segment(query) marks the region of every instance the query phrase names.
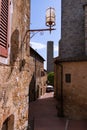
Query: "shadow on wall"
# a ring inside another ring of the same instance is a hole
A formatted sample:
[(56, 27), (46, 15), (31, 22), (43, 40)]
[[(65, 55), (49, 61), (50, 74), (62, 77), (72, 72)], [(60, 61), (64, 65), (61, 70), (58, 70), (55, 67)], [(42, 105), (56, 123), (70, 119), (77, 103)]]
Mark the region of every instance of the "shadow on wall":
[(15, 62), (17, 58), (19, 50), (19, 32), (17, 28), (12, 34), (11, 39), (11, 53), (10, 57), (11, 55), (10, 60), (12, 65), (14, 65)]
[(8, 79), (9, 79), (14, 68), (14, 64), (17, 58), (19, 51), (19, 32), (17, 28), (12, 34), (11, 37), (11, 48), (10, 57), (11, 71), (8, 77)]

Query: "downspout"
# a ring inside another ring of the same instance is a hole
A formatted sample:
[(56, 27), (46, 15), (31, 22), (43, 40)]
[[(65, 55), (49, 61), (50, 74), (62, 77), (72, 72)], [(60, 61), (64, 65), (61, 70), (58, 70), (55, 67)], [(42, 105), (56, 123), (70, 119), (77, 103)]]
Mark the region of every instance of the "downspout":
[(60, 107), (61, 111), (60, 109), (60, 116), (63, 117), (64, 117), (63, 102), (63, 65), (59, 63), (58, 64), (61, 68), (61, 96), (60, 101), (61, 99), (60, 104), (61, 106)]
[(35, 55), (35, 101), (37, 98), (37, 90), (36, 77), (36, 53)]

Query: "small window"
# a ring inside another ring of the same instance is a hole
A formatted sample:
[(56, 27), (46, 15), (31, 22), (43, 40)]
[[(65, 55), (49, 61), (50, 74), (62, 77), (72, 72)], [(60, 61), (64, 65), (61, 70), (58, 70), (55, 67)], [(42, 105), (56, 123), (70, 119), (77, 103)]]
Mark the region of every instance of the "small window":
[(41, 76), (45, 76), (45, 75), (44, 71), (41, 71)]
[(71, 74), (65, 74), (65, 79), (66, 83), (71, 83)]

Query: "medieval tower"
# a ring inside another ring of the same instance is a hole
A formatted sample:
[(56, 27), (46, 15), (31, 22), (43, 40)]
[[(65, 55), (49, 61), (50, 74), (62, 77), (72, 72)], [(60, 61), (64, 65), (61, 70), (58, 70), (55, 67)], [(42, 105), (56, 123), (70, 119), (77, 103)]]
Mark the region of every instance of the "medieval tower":
[(53, 72), (54, 70), (53, 57), (53, 43), (54, 45), (53, 41), (48, 41), (47, 44), (47, 72), (50, 73), (48, 72)]
[(84, 13), (83, 6), (84, 2), (82, 2), (79, 0), (74, 1), (76, 0), (62, 0), (62, 21), (61, 26), (62, 24), (61, 31), (61, 36), (62, 34), (61, 42), (59, 46), (59, 51), (60, 49), (59, 53), (61, 58), (77, 57), (80, 56), (78, 57), (85, 55), (85, 37), (84, 33), (85, 35), (84, 22)]
[(61, 39), (59, 45), (59, 58), (58, 56), (55, 60), (55, 94), (58, 100), (58, 115), (61, 116), (65, 116), (70, 118), (83, 119), (87, 118), (87, 94), (87, 70), (87, 4), (86, 0), (62, 0), (62, 9), (61, 16), (62, 14), (61, 25)]

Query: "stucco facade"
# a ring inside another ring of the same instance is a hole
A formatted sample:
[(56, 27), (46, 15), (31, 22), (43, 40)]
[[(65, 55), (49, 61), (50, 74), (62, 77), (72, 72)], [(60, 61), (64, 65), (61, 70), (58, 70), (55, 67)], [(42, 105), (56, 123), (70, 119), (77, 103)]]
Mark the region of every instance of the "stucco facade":
[[(87, 117), (87, 110), (86, 112), (87, 106), (87, 95), (86, 97), (87, 91), (87, 81), (86, 83), (87, 79), (87, 61), (72, 61), (70, 62), (62, 62), (61, 65), (62, 66), (58, 65), (55, 67), (56, 72), (57, 72), (55, 76), (56, 81), (55, 84), (56, 88), (55, 91), (55, 95), (58, 100), (58, 114), (60, 117), (62, 113), (62, 116), (65, 116), (71, 119), (71, 118), (80, 119), (86, 119)], [(66, 74), (70, 74), (71, 78), (70, 82), (67, 82), (66, 79)]]
[(28, 0), (9, 0), (9, 5), (10, 17), (9, 29), (9, 39), (8, 54), (8, 58), (0, 57), (0, 130), (6, 130), (4, 129), (13, 130), (27, 130), (28, 126), (28, 115), (29, 97), (29, 87), (30, 77), (29, 62), (29, 50), (28, 46), (29, 42), (29, 34), (25, 36), (26, 32), (26, 31), (29, 27), (29, 23), (30, 15), (29, 16), (30, 10), (30, 1)]

